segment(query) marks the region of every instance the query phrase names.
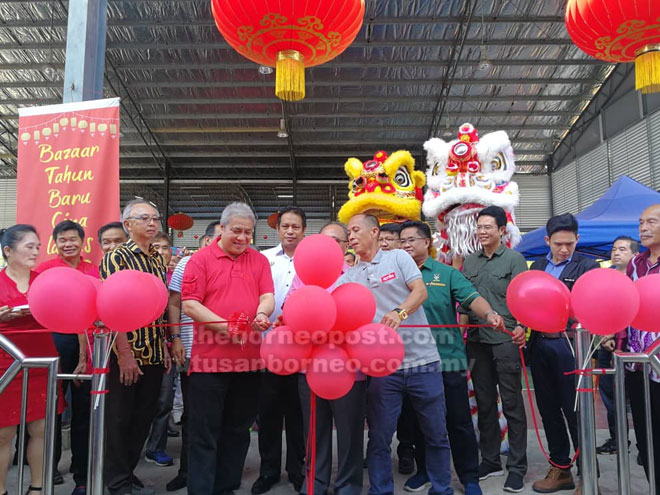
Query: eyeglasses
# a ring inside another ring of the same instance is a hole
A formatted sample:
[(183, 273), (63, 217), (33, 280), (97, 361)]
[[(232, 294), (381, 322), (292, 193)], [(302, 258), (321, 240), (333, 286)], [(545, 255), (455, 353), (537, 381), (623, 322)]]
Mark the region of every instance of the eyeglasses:
[(333, 236), (329, 236), (331, 237), (339, 244), (345, 243), (349, 242), (347, 240), (343, 240)]
[(160, 221), (162, 217), (155, 215), (157, 216), (146, 215), (143, 215), (139, 216), (132, 216), (127, 218), (131, 219), (145, 223), (155, 222), (156, 223)]
[(381, 238), (380, 237), (379, 242), (384, 242), (390, 244), (394, 242), (399, 242), (399, 239), (397, 238)]
[(400, 239), (400, 243), (403, 245), (404, 244), (411, 244), (418, 240), (423, 240), (426, 238), (416, 237), (412, 237), (408, 238)]
[(476, 230), (478, 231), (485, 230), (483, 231), (488, 231), (496, 229), (497, 227), (493, 225), (477, 225), (477, 226)]

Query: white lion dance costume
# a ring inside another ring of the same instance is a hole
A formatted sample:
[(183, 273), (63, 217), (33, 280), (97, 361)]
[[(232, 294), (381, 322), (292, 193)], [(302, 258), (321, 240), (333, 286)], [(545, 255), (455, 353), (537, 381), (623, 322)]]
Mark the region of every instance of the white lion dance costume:
[[(518, 205), (519, 199), (518, 185), (510, 180), (515, 172), (514, 154), (508, 135), (503, 131), (492, 132), (479, 139), (477, 131), (472, 124), (467, 123), (460, 126), (457, 139), (447, 142), (434, 137), (423, 144), (427, 154), (427, 191), (424, 197), (423, 212), (428, 218), (436, 218), (437, 232), (433, 243), (437, 249), (439, 261), (457, 266), (462, 266), (462, 259), (480, 249), (476, 227), (477, 214), (485, 207), (493, 205), (502, 207), (507, 213), (507, 232), (503, 240), (508, 247), (515, 247), (521, 240), (520, 232), (515, 223), (514, 208)], [(508, 426), (502, 411), (501, 401), (498, 396), (498, 416), (501, 432), (501, 452), (508, 452)], [(468, 380), (469, 396), (474, 427), (477, 432), (477, 407), (472, 381)]]
[(512, 146), (505, 131), (499, 131), (488, 134), (480, 139), (476, 130), (472, 124), (466, 123), (459, 127), (458, 139), (448, 142), (434, 137), (423, 144), (427, 154), (427, 191), (424, 197), (423, 212), (427, 217), (436, 218), (437, 231), (434, 244), (438, 251), (438, 260), (450, 264), (455, 257), (464, 258), (480, 249), (476, 233), (476, 216), (483, 207), (494, 205), (502, 207), (507, 212), (508, 226), (504, 241), (508, 247), (515, 247), (520, 241), (521, 235), (515, 224), (514, 207), (518, 205), (519, 198), (518, 185), (510, 180), (516, 170)]

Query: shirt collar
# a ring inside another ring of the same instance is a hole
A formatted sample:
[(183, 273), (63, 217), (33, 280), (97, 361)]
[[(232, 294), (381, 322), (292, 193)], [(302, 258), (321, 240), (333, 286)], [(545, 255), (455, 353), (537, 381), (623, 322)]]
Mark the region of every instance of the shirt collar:
[(376, 254), (372, 260), (368, 262), (361, 259), (359, 260), (358, 265), (365, 264), (379, 264), (383, 255), (383, 250), (379, 248), (379, 249)]
[[(506, 246), (502, 242), (500, 246), (493, 254), (493, 256), (501, 256), (504, 252), (506, 248)], [(479, 256), (482, 256), (488, 258), (488, 257), (485, 253), (484, 249), (482, 248), (479, 252)]]
[(551, 264), (556, 267), (564, 265), (570, 263), (572, 260), (574, 253), (567, 259), (559, 263), (554, 263), (552, 256), (552, 252), (550, 250), (546, 256), (547, 261)]
[[(124, 245), (130, 250), (135, 253), (143, 253), (142, 249), (134, 242), (134, 240), (129, 238), (129, 239)], [(149, 253), (145, 253), (150, 256), (154, 256), (157, 252), (153, 246), (150, 246)]]
[(220, 247), (219, 242), (215, 241), (210, 246), (213, 253), (217, 258), (227, 257), (233, 260), (237, 259), (242, 256), (246, 254), (250, 249), (250, 247), (248, 247), (245, 251), (235, 258), (233, 258)]
[(422, 264), (420, 268), (422, 268), (432, 270), (433, 268), (433, 263), (434, 261), (431, 256), (428, 256), (424, 263)]
[(633, 261), (638, 261), (646, 264), (649, 266), (653, 266), (656, 264), (660, 263), (660, 258), (654, 261), (653, 262), (650, 258), (650, 250), (648, 249), (641, 253), (636, 256)]

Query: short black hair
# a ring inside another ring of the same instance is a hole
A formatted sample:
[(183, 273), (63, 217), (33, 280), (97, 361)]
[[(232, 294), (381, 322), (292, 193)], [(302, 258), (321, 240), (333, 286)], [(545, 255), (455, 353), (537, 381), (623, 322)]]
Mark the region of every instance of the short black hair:
[(402, 228), (401, 224), (397, 223), (387, 223), (380, 226), (380, 232), (387, 232), (395, 234), (398, 238), (402, 229)]
[(55, 242), (59, 234), (63, 232), (75, 230), (78, 234), (82, 241), (85, 239), (85, 233), (83, 227), (79, 224), (70, 220), (64, 220), (56, 225), (52, 233), (52, 237)]
[(212, 222), (206, 228), (204, 236), (213, 237), (211, 238), (215, 237), (215, 227), (221, 224), (220, 220)]
[(613, 240), (613, 244), (617, 242), (618, 241), (629, 241), (631, 251), (634, 253), (639, 253), (640, 251), (640, 246), (639, 241), (629, 236), (623, 235), (622, 235)]
[(99, 228), (97, 233), (98, 241), (100, 244), (102, 241), (102, 236), (105, 231), (112, 229), (120, 229), (125, 232), (123, 225), (121, 222), (111, 222), (104, 225)]
[(164, 232), (160, 231), (152, 238), (151, 243), (161, 239), (166, 240), (171, 246), (172, 242), (168, 234)]
[(365, 224), (371, 228), (375, 227), (379, 229), (380, 232), (381, 227), (378, 218), (373, 215), (364, 213), (359, 214), (354, 216), (362, 215), (364, 218)]
[(505, 227), (507, 224), (507, 220), (506, 213), (502, 207), (492, 205), (485, 208), (480, 211), (477, 216), (477, 220), (483, 216), (489, 216), (495, 219), (498, 228)]
[(0, 229), (0, 243), (2, 250), (2, 255), (5, 260), (7, 260), (7, 256), (4, 250), (5, 246), (11, 249), (15, 249), (16, 246), (26, 234), (31, 233), (38, 235), (34, 226), (25, 224), (17, 224), (5, 229)]
[(569, 213), (565, 213), (565, 214), (553, 216), (546, 222), (546, 232), (548, 237), (552, 237), (556, 232), (563, 231), (574, 233), (576, 236), (578, 233), (578, 223), (575, 217)]
[(415, 228), (420, 236), (426, 239), (432, 239), (430, 227), (425, 222), (408, 220), (401, 224), (401, 231), (402, 231), (408, 228)]
[(300, 208), (295, 206), (289, 206), (278, 212), (277, 217), (277, 222), (276, 224), (278, 228), (281, 223), (281, 219), (284, 214), (288, 213), (292, 213), (300, 217), (302, 221), (302, 228), (306, 228), (307, 224), (306, 223), (306, 215), (304, 211)]

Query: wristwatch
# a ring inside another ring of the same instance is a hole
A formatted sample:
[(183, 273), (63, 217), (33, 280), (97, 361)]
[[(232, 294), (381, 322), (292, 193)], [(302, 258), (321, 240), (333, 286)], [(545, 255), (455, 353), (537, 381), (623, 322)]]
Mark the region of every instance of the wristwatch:
[(397, 307), (392, 310), (392, 311), (397, 313), (399, 317), (402, 321), (407, 319), (409, 315), (408, 314), (406, 310), (398, 307)]
[(169, 342), (171, 343), (177, 338), (181, 339), (181, 335), (179, 334), (171, 334), (168, 339)]
[(491, 309), (491, 310), (486, 313), (485, 317), (486, 321), (491, 314), (492, 314), (496, 316), (500, 315), (496, 311)]

